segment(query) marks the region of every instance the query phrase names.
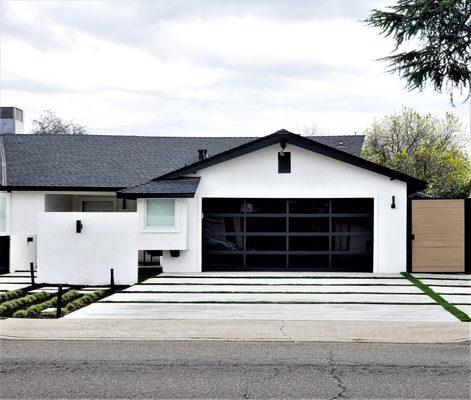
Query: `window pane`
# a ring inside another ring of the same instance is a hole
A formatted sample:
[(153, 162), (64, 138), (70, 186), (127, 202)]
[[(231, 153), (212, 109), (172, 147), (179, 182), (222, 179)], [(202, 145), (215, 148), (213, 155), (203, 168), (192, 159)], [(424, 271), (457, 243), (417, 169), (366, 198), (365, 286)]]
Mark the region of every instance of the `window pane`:
[(150, 227), (169, 226), (174, 226), (174, 199), (147, 199), (147, 214), (146, 226)]
[(4, 197), (0, 197), (0, 232), (5, 232), (6, 230), (6, 198)]
[(243, 268), (243, 256), (234, 254), (204, 254), (204, 264), (206, 267), (221, 268)]

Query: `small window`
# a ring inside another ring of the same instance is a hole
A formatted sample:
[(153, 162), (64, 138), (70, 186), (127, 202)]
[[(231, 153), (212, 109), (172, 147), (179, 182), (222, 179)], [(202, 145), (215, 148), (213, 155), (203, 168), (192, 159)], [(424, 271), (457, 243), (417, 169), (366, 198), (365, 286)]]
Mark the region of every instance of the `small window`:
[(289, 152), (279, 152), (278, 155), (278, 173), (291, 173), (291, 153)]
[(7, 231), (7, 197), (5, 196), (1, 196), (0, 194), (0, 233), (6, 233)]
[(175, 204), (174, 199), (146, 199), (146, 227), (154, 228), (163, 227), (171, 227), (175, 226)]

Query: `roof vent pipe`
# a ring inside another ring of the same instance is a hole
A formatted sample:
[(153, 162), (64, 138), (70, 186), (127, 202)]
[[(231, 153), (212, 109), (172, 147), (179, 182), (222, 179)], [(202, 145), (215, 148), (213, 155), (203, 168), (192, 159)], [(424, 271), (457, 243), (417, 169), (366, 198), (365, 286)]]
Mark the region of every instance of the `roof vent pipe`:
[(199, 157), (199, 161), (201, 161), (207, 158), (207, 149), (199, 149), (198, 152)]

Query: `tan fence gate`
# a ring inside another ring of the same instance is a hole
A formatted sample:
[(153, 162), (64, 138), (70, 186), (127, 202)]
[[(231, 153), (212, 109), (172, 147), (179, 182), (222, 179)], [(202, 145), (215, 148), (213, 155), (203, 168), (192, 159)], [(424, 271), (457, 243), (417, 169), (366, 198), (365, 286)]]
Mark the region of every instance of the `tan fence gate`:
[(469, 257), (471, 252), (469, 240), (470, 218), (469, 207), (471, 199), (413, 199), (411, 206), (411, 234), (412, 252), (411, 256), (412, 272), (469, 272)]

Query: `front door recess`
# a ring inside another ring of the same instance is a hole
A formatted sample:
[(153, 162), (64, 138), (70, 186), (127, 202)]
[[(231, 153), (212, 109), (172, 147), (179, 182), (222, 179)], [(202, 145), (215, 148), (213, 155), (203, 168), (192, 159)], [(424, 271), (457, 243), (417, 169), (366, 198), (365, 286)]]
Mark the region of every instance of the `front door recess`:
[(352, 199), (257, 199), (207, 198), (203, 201), (203, 271), (226, 270), (239, 270), (342, 271), (351, 271), (372, 272), (373, 232), (373, 199), (360, 198)]

